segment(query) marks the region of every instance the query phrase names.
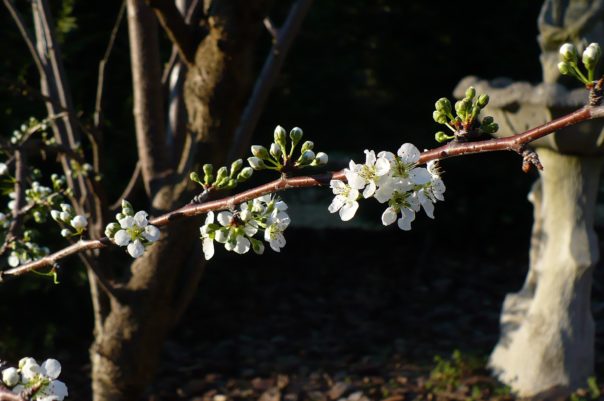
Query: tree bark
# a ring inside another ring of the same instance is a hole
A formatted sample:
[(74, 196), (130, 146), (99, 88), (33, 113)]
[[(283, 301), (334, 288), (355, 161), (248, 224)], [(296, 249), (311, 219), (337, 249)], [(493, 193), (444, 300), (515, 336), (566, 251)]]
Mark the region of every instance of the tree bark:
[(599, 258), (598, 240), (593, 227), (599, 178), (602, 162), (601, 158), (563, 155), (541, 147), (538, 152), (544, 167), (540, 181), (534, 185), (530, 198), (535, 206), (535, 221), (533, 229), (529, 272), (524, 286), (518, 293), (508, 295), (505, 300), (501, 317), (502, 335), (490, 358), (489, 364), (499, 379), (509, 385), (521, 396), (549, 399), (569, 394), (577, 388), (585, 385), (594, 368), (594, 326), (590, 305), (593, 270)]
[[(133, 263), (127, 278), (118, 288), (118, 297), (110, 302), (107, 310), (96, 318), (96, 338), (91, 348), (93, 395), (95, 401), (137, 400), (152, 379), (159, 361), (161, 346), (167, 334), (176, 323), (191, 299), (203, 272), (202, 256), (193, 254), (199, 243), (199, 221), (188, 219), (168, 228), (157, 243), (153, 244), (142, 257)], [(185, 101), (189, 117), (189, 127), (195, 135), (189, 147), (191, 154), (181, 156), (193, 160), (197, 146), (203, 141), (211, 141), (207, 154), (213, 162), (223, 162), (232, 135), (238, 122), (253, 83), (253, 57), (255, 45), (262, 27), (262, 21), (268, 9), (268, 1), (262, 0), (249, 1), (215, 0), (212, 4), (210, 33), (197, 48), (194, 66), (189, 70), (185, 84)], [(161, 186), (152, 200), (154, 212), (166, 211), (187, 202), (192, 196), (188, 183), (188, 170), (172, 177), (170, 183)]]

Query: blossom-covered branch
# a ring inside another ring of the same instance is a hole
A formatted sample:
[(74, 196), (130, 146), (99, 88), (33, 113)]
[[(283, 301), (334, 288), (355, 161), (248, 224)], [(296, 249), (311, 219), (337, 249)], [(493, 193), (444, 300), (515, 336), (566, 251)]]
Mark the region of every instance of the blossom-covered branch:
[[(586, 106), (574, 112), (520, 134), (505, 138), (468, 142), (453, 141), (437, 148), (423, 152), (420, 156), (417, 163), (422, 164), (451, 157), (487, 152), (509, 150), (517, 152), (531, 142), (568, 126), (589, 120), (604, 117), (604, 106)], [(179, 219), (202, 215), (212, 211), (218, 211), (231, 209), (238, 205), (261, 196), (289, 189), (323, 186), (328, 186), (331, 180), (340, 180), (345, 182), (347, 178), (344, 170), (329, 172), (313, 175), (294, 177), (289, 177), (284, 174), (281, 178), (231, 196), (198, 204), (191, 203), (173, 211), (149, 220), (149, 224), (159, 227), (165, 226)], [(0, 277), (6, 278), (21, 275), (34, 270), (55, 266), (58, 260), (85, 250), (104, 248), (112, 244), (111, 238), (105, 237), (97, 240), (80, 241), (59, 251), (32, 262), (3, 271)]]

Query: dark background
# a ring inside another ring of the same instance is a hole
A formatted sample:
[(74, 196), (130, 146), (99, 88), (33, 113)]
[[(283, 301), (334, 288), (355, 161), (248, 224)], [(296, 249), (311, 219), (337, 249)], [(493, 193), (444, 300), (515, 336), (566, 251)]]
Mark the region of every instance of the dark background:
[[(286, 234), (289, 243), (280, 254), (238, 256), (220, 249), (208, 267), (199, 294), (166, 350), (166, 367), (183, 353), (208, 368), (240, 373), (252, 367), (266, 366), (264, 374), (287, 368), (287, 355), (305, 359), (303, 364), (327, 367), (329, 361), (347, 363), (350, 352), (358, 358), (400, 352), (403, 358), (424, 360), (439, 352), (448, 353), (456, 347), (486, 355), (497, 337), (497, 315), (504, 293), (519, 288), (526, 268), (532, 208), (525, 198), (535, 175), (521, 173), (521, 159), (510, 153), (473, 156), (445, 161), (446, 202), (437, 204), (434, 221), (419, 213), (410, 233), (379, 225), (381, 208), (362, 201), (357, 222), (347, 225), (328, 213), (329, 190), (308, 195), (284, 194), (294, 219)], [(361, 161), (364, 148), (395, 151), (403, 142), (412, 142), (421, 149), (437, 146), (432, 137), (438, 128), (431, 118), (434, 101), (450, 94), (459, 80), (469, 74), (491, 79), (500, 76), (537, 83), (541, 77), (536, 21), (541, 4), (537, 1), (447, 2), (356, 0), (346, 1), (316, 0), (291, 51), (254, 136), (254, 143), (269, 144), (274, 126), (301, 126), (317, 148), (330, 154), (330, 169), (342, 168), (350, 157)], [(46, 279), (33, 276), (3, 284), (0, 290), (0, 356), (10, 362), (28, 354), (42, 359), (51, 355), (65, 363), (65, 382), (85, 382), (88, 345), (91, 341), (92, 317), (83, 268), (76, 263), (65, 263), (58, 287)], [(77, 0), (54, 3), (55, 11), (68, 24), (71, 4), (75, 26), (63, 33), (64, 58), (77, 110), (91, 120), (98, 65), (120, 4), (116, 1), (93, 2)], [(127, 34), (123, 24), (107, 70), (105, 142), (108, 160), (106, 174), (114, 198), (120, 194), (136, 161)], [(37, 87), (36, 72), (8, 14), (1, 13), (0, 65), (0, 77), (7, 82), (19, 79)], [(42, 103), (22, 98), (2, 84), (0, 88), (0, 125), (7, 136), (31, 115), (44, 117)], [(245, 357), (246, 348), (261, 349), (255, 342), (276, 338), (282, 338), (287, 347), (277, 347), (266, 356)], [(273, 16), (278, 25), (283, 18), (290, 2), (279, 2)], [(267, 33), (263, 51), (258, 53), (259, 68), (271, 43)], [(298, 352), (316, 345), (322, 358), (312, 358), (312, 351)], [(315, 209), (304, 208), (310, 200), (319, 204)], [(326, 358), (325, 349), (332, 349), (335, 354)], [(169, 44), (164, 41), (164, 52), (169, 55)], [(346, 344), (341, 351), (332, 344)]]

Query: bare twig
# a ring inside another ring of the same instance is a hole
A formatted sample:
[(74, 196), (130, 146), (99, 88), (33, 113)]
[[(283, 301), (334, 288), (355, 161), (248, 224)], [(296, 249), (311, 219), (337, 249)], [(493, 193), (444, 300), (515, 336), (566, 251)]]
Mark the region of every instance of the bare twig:
[(110, 210), (115, 210), (121, 207), (121, 203), (123, 199), (127, 199), (131, 197), (132, 193), (136, 187), (136, 185), (140, 182), (141, 174), (141, 163), (137, 162), (136, 166), (126, 187), (122, 193), (115, 202), (115, 203), (110, 206)]
[[(566, 127), (585, 121), (598, 118), (604, 118), (604, 106), (586, 106), (574, 112), (530, 130), (510, 137), (471, 142), (453, 142), (437, 148), (423, 152), (420, 157), (418, 164), (424, 164), (431, 161), (457, 156), (496, 151), (516, 151), (527, 144), (540, 138)], [(183, 218), (201, 215), (211, 211), (225, 210), (263, 195), (294, 188), (325, 186), (333, 179), (346, 180), (344, 169), (336, 172), (330, 172), (309, 176), (294, 177), (290, 178), (284, 177), (229, 197), (200, 204), (189, 204), (151, 220), (150, 224), (161, 227)], [(0, 272), (0, 278), (19, 276), (31, 271), (55, 264), (58, 260), (85, 250), (99, 249), (113, 244), (109, 238), (104, 237), (99, 240), (82, 241), (33, 262)]]
[(233, 160), (241, 155), (250, 142), (253, 133), (269, 95), (270, 91), (273, 87), (288, 51), (291, 46), (312, 3), (312, 0), (297, 0), (292, 7), (282, 28), (277, 31), (273, 29), (277, 34), (274, 44), (266, 60), (259, 76), (255, 84), (252, 94), (243, 114), (239, 125), (234, 135), (233, 143), (229, 152), (227, 160)]
[(20, 213), (25, 202), (25, 173), (26, 169), (25, 162), (25, 157), (21, 150), (17, 149), (14, 153), (15, 167), (15, 177), (14, 190), (15, 196), (12, 211), (12, 219), (7, 232), (4, 242), (0, 248), (0, 254), (5, 253), (10, 243), (19, 237), (22, 226), (23, 213)]
[(119, 12), (111, 32), (109, 41), (103, 57), (99, 63), (99, 68), (95, 105), (94, 120), (94, 124), (96, 128), (100, 128), (102, 117), (102, 100), (104, 88), (105, 68), (107, 64), (115, 42), (126, 8), (126, 0), (122, 0)]

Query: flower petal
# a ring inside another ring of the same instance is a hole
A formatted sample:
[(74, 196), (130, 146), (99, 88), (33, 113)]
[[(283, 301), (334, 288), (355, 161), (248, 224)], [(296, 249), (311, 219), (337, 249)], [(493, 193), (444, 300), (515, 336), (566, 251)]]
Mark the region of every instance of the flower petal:
[(160, 236), (160, 230), (155, 226), (151, 225), (147, 225), (145, 228), (144, 232), (142, 234), (144, 238), (145, 238), (150, 242), (154, 242), (158, 240)]
[(135, 224), (142, 228), (143, 227), (147, 226), (148, 222), (147, 218), (148, 214), (146, 211), (140, 210), (133, 216)]
[(135, 241), (129, 244), (128, 243), (127, 249), (128, 253), (134, 258), (137, 258), (143, 255), (145, 250), (144, 246), (140, 240), (136, 239)]
[(408, 143), (404, 143), (398, 150), (397, 153), (401, 158), (404, 163), (409, 164), (414, 164), (419, 160), (420, 154), (419, 150), (412, 144)]
[(61, 364), (55, 359), (47, 359), (47, 360), (43, 362), (41, 366), (42, 372), (44, 375), (52, 379), (57, 379), (61, 372)]
[(223, 211), (218, 214), (217, 219), (220, 224), (225, 227), (230, 225), (232, 218), (233, 214), (227, 211)]
[(241, 235), (237, 237), (236, 247), (235, 245), (234, 251), (239, 254), (243, 254), (249, 251), (250, 247), (250, 240), (245, 237)]
[(214, 223), (214, 213), (213, 211), (209, 211), (206, 216), (205, 222), (205, 226), (206, 225)]
[(407, 231), (411, 230), (411, 223), (415, 218), (415, 214), (412, 210), (404, 208), (402, 209), (401, 210), (401, 218), (399, 218), (397, 222), (400, 229)]
[(203, 239), (202, 244), (203, 253), (206, 260), (210, 260), (214, 255), (215, 250), (213, 240), (210, 238), (207, 238), (207, 237)]
[(114, 241), (116, 245), (120, 246), (124, 246), (128, 244), (131, 240), (131, 236), (130, 235), (127, 231), (122, 229), (117, 232), (114, 236)]
[(388, 207), (383, 213), (381, 217), (383, 225), (387, 226), (392, 224), (396, 221), (397, 217), (397, 214), (394, 208), (390, 207)]
[(345, 203), (339, 211), (340, 219), (341, 217), (342, 221), (347, 221), (351, 220), (354, 216), (359, 206), (358, 202), (355, 201), (351, 202), (350, 201)]
[(341, 209), (345, 202), (346, 202), (346, 197), (345, 199), (342, 195), (339, 195), (335, 196), (328, 208), (329, 213), (334, 213)]

